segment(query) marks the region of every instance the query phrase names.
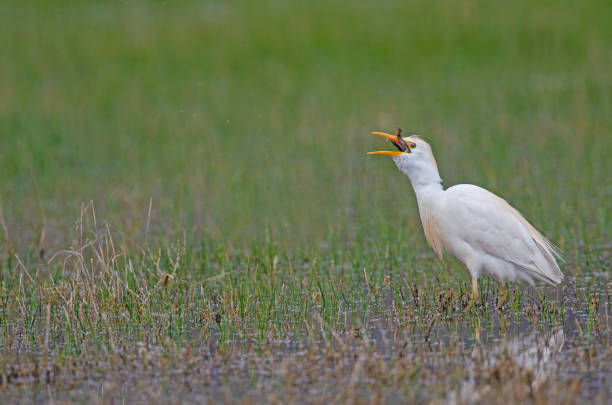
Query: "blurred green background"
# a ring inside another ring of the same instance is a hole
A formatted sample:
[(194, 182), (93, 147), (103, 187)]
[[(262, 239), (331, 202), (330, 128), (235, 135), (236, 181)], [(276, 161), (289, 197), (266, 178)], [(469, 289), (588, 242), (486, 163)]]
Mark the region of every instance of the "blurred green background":
[(410, 184), (387, 157), (367, 157), (365, 152), (389, 146), (368, 132), (376, 130), (422, 134), (432, 145), (446, 186), (467, 181), (486, 187), (510, 201), (549, 236), (567, 250), (566, 238), (576, 245), (609, 241), (612, 189), (612, 8), (608, 1), (433, 2), (385, 0), (367, 3), (331, 1), (189, 2), (2, 2), (0, 8), (0, 194), (6, 231), (0, 237), (16, 245), (61, 246), (68, 242), (81, 203), (94, 200), (98, 216), (133, 237), (145, 233), (149, 203), (152, 198), (151, 232), (169, 238), (186, 232), (196, 240), (204, 235), (239, 245), (264, 236), (299, 246), (403, 236), (426, 249)]

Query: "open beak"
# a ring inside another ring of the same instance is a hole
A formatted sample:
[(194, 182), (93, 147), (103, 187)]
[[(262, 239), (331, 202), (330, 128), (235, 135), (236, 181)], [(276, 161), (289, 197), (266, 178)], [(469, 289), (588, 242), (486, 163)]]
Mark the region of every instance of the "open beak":
[(401, 129), (398, 128), (398, 132), (397, 135), (393, 135), (381, 132), (372, 132), (372, 134), (378, 135), (386, 138), (390, 140), (394, 146), (399, 150), (397, 151), (378, 151), (368, 152), (368, 155), (383, 155), (394, 156), (399, 155), (405, 153), (411, 153), (409, 145), (405, 142), (401, 136)]

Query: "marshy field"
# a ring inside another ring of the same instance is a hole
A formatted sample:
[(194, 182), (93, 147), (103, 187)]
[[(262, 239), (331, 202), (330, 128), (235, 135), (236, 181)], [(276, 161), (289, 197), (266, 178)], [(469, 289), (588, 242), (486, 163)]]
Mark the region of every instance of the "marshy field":
[[(612, 8), (607, 1), (428, 2), (382, 0), (371, 4), (333, 1), (5, 2), (0, 5), (0, 403), (371, 403), (532, 404), (610, 403), (612, 396), (611, 292), (612, 229)], [(466, 182), (483, 186), (508, 200), (563, 251), (565, 280), (560, 287), (509, 285), (509, 300), (498, 310), (499, 284), (485, 276), (480, 279), (481, 298), (470, 312), (463, 311), (471, 293), (468, 271), (451, 256), (439, 261), (425, 241), (411, 184), (389, 158), (365, 156), (382, 145), (369, 131), (394, 132), (396, 127), (421, 135), (432, 145), (445, 186)]]

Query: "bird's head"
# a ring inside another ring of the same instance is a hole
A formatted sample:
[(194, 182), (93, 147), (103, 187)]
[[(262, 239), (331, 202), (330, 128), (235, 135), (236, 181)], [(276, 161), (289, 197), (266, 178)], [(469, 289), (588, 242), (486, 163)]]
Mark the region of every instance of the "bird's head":
[(384, 155), (391, 156), (399, 169), (408, 176), (414, 185), (426, 185), (432, 183), (441, 183), (441, 179), (438, 173), (437, 165), (430, 145), (417, 135), (413, 135), (406, 137), (401, 137), (401, 129), (398, 129), (397, 135), (392, 135), (381, 132), (373, 132), (373, 134), (381, 136), (390, 140), (398, 151), (375, 151), (367, 153), (370, 155)]

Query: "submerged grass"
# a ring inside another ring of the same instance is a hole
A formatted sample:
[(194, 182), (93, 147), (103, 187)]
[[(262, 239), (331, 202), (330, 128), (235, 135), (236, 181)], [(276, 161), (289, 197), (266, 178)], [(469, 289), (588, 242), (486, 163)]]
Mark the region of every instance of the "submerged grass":
[(422, 283), (408, 277), (435, 266), (429, 256), (414, 268), (406, 268), (402, 257), (389, 258), (375, 246), (365, 258), (354, 253), (367, 248), (330, 250), (324, 258), (315, 253), (288, 254), (270, 242), (259, 242), (250, 249), (234, 251), (209, 239), (196, 249), (186, 240), (170, 243), (166, 250), (139, 247), (126, 235), (117, 235), (106, 222), (96, 223), (93, 204), (88, 204), (77, 223), (74, 245), (35, 266), (26, 266), (17, 254), (12, 272), (3, 270), (0, 297), (2, 387), (7, 398), (48, 397), (38, 385), (53, 386), (51, 399), (148, 400), (215, 398), (233, 401), (245, 397), (256, 401), (422, 401), (481, 402), (561, 400), (569, 403), (582, 398), (605, 402), (610, 393), (607, 383), (612, 352), (608, 317), (610, 286), (606, 276), (569, 278), (562, 288), (533, 290), (514, 285), (503, 309), (497, 310), (498, 285), (486, 279), (481, 280), (482, 298), (475, 309), (466, 314), (463, 309), (470, 297), (467, 279), (452, 277), (442, 279), (421, 274)]
[[(0, 215), (0, 396), (4, 401), (130, 401), (407, 402), (472, 403), (609, 401), (611, 367), (610, 308), (612, 126), (612, 94), (610, 9), (606, 2), (433, 3), (382, 1), (373, 6), (339, 2), (283, 3), (245, 2), (122, 3), (52, 2), (0, 4)], [(480, 279), (481, 300), (471, 313), (462, 312), (471, 289), (464, 268), (451, 257), (441, 263), (425, 244), (409, 183), (387, 160), (364, 157), (379, 141), (368, 137), (369, 130), (392, 130), (398, 125), (431, 141), (446, 185), (465, 182), (480, 184), (508, 199), (565, 251), (565, 282), (560, 288), (508, 286), (511, 292), (502, 310), (496, 310), (501, 288), (489, 278)]]

